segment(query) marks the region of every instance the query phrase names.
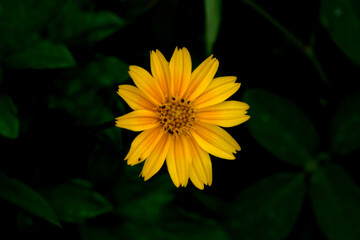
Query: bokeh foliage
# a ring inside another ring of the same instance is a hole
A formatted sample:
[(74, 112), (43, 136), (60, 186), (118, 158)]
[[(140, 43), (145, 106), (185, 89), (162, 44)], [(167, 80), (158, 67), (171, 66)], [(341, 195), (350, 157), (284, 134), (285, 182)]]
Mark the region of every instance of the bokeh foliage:
[[(309, 188), (312, 205), (318, 222), (328, 239), (356, 239), (360, 237), (359, 230), (360, 190), (350, 177), (340, 166), (329, 163), (328, 156), (317, 152), (319, 139), (318, 134), (308, 118), (292, 103), (274, 94), (261, 89), (252, 89), (245, 92), (245, 101), (258, 110), (252, 115), (253, 119), (249, 124), (249, 130), (257, 141), (280, 159), (288, 163), (302, 166), (304, 171), (308, 172), (310, 179)], [(359, 138), (357, 131), (351, 132), (346, 128), (356, 129), (357, 122), (347, 120), (353, 118), (357, 118), (357, 112), (353, 111), (340, 115), (334, 115), (339, 119), (336, 125), (333, 124), (334, 131), (332, 143), (332, 148), (341, 154), (348, 154), (347, 147), (351, 150), (356, 149)], [(286, 201), (286, 204), (280, 205), (280, 209), (296, 219), (298, 212), (292, 213), (290, 212), (300, 208), (301, 200), (306, 196), (303, 194), (305, 185), (304, 178), (298, 181), (298, 189), (293, 189), (294, 199), (287, 199), (290, 191), (284, 189), (279, 201)], [(260, 237), (252, 238), (244, 237), (248, 239), (283, 239), (288, 234), (280, 235), (271, 234)], [(260, 194), (255, 192), (254, 196), (263, 196), (268, 202), (271, 198), (263, 194), (267, 191), (261, 190), (261, 187), (268, 190), (273, 188), (268, 186), (264, 188), (258, 182)], [(276, 220), (281, 219), (286, 227), (292, 226), (293, 219), (289, 220), (285, 217), (277, 217)], [(264, 225), (272, 227), (269, 232), (277, 228), (272, 226), (277, 221), (269, 218)], [(283, 183), (290, 185), (293, 180), (284, 178)], [(272, 211), (276, 211), (276, 206), (265, 212), (270, 216)], [(266, 204), (258, 203), (255, 208), (259, 209)], [(352, 143), (347, 144), (343, 141), (355, 141), (356, 145)], [(261, 224), (261, 219), (251, 225)], [(272, 180), (263, 180), (268, 185)], [(285, 226), (278, 227), (285, 232)], [(338, 151), (345, 147), (346, 151)], [(271, 197), (277, 197), (274, 192)], [(269, 105), (273, 106), (271, 112)]]
[[(3, 234), (11, 233), (14, 238), (107, 240), (112, 239), (220, 239), (264, 240), (301, 239), (360, 240), (360, 195), (357, 162), (360, 146), (360, 92), (353, 89), (359, 79), (360, 47), (360, 4), (355, 0), (289, 1), (272, 2), (249, 0), (234, 2), (215, 0), (194, 1), (166, 0), (65, 0), (0, 0), (0, 205)], [(182, 189), (175, 189), (165, 169), (145, 183), (139, 176), (142, 166), (128, 167), (123, 160), (135, 134), (114, 127), (114, 118), (130, 110), (116, 94), (117, 84), (132, 84), (127, 73), (129, 64), (136, 64), (149, 69), (149, 50), (158, 48), (169, 58), (175, 46), (184, 46), (190, 49), (194, 66), (212, 52), (220, 61), (219, 75), (236, 75), (243, 84), (239, 93), (232, 97), (249, 103), (251, 119), (244, 125), (230, 130), (243, 149), (232, 162), (213, 159), (214, 185), (201, 192), (192, 186)]]

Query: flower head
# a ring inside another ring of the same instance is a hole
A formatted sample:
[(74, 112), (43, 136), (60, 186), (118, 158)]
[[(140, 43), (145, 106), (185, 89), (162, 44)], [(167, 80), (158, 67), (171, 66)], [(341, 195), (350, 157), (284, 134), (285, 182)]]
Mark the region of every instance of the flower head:
[(130, 85), (119, 85), (118, 93), (134, 111), (116, 118), (116, 126), (134, 131), (142, 131), (134, 140), (125, 159), (130, 166), (145, 161), (141, 174), (146, 181), (159, 171), (165, 161), (172, 181), (177, 186), (187, 186), (189, 178), (199, 190), (212, 183), (212, 166), (209, 154), (225, 159), (235, 159), (234, 153), (241, 150), (239, 144), (222, 127), (232, 127), (242, 123), (249, 119), (246, 111), (249, 107), (246, 103), (235, 101), (225, 101), (239, 89), (241, 83), (236, 83), (236, 77), (231, 76), (214, 78), (219, 65), (218, 60), (211, 55), (193, 71), (190, 54), (186, 48), (180, 49), (176, 48), (169, 63), (159, 50), (151, 51), (150, 55), (151, 65), (151, 74), (143, 68), (136, 66), (130, 66), (129, 74), (137, 87)]

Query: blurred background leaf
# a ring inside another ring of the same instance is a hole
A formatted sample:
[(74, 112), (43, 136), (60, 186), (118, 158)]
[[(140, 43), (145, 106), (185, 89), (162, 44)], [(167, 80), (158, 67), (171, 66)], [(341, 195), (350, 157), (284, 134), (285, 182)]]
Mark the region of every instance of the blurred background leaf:
[(126, 218), (128, 222), (136, 225), (141, 224), (145, 225), (148, 223), (158, 224), (166, 214), (168, 204), (174, 199), (174, 194), (172, 191), (172, 183), (168, 181), (168, 177), (164, 174), (159, 176), (152, 181), (147, 182), (146, 186), (139, 184), (144, 179), (138, 178), (142, 167), (140, 164), (133, 167), (124, 169), (123, 177), (119, 183), (118, 187), (114, 188), (114, 193), (117, 199), (118, 207), (115, 211), (116, 214)]
[(337, 107), (331, 122), (331, 127), (330, 131), (331, 137), (331, 147), (334, 152), (338, 154), (344, 155), (354, 151), (360, 147), (360, 93), (354, 93), (347, 96), (344, 100), (338, 102), (341, 102)]
[(360, 64), (360, 35), (359, 31), (360, 27), (360, 4), (355, 0), (321, 0), (321, 19), (323, 24), (328, 30), (333, 40), (348, 57), (357, 64)]
[(318, 144), (318, 135), (314, 127), (310, 121), (292, 102), (273, 93), (260, 89), (253, 89), (245, 91), (244, 95), (244, 101), (250, 105), (253, 110), (251, 112), (251, 121), (247, 122), (251, 134), (261, 145), (280, 159), (288, 163), (302, 166), (312, 159), (312, 156)]
[(87, 45), (92, 44), (101, 40), (111, 35), (125, 24), (124, 20), (112, 12), (104, 11), (96, 12), (89, 7), (89, 1), (67, 1), (61, 5), (57, 15), (50, 23), (48, 26), (49, 39), (59, 40), (70, 44), (71, 45), (80, 45), (78, 44)]
[(268, 240), (278, 240), (285, 239), (291, 231), (297, 220), (298, 215), (300, 211), (304, 197), (305, 192), (304, 187), (304, 175), (286, 172), (273, 175), (268, 177), (243, 190), (231, 205), (228, 210), (228, 216), (229, 222), (228, 224), (236, 239), (249, 240), (267, 239)]
[(0, 31), (1, 35), (0, 42), (0, 57), (20, 51), (27, 48), (32, 45), (40, 39), (40, 31), (42, 31), (48, 23), (52, 16), (56, 13), (58, 8), (62, 3), (62, 1), (56, 0), (52, 1), (44, 0), (16, 0), (12, 1), (0, 0), (0, 4), (2, 10), (0, 14)]
[(122, 61), (114, 57), (100, 57), (85, 65), (67, 72), (66, 80), (70, 78), (66, 83), (63, 78), (58, 79), (55, 83), (58, 88), (58, 92), (49, 98), (49, 108), (60, 108), (72, 113), (79, 123), (89, 125), (100, 124), (111, 120), (115, 117), (113, 111), (120, 111), (123, 106), (117, 95), (115, 94), (118, 84), (125, 82), (128, 78), (128, 65)]
[(39, 193), (34, 190), (29, 186), (23, 183), (16, 179), (9, 178), (4, 174), (0, 171), (0, 198), (1, 198), (18, 206), (35, 215), (44, 219), (57, 226), (61, 226), (58, 218), (49, 204)]
[(17, 116), (18, 112), (16, 105), (13, 102), (11, 98), (7, 95), (0, 93), (0, 134), (8, 138), (13, 139), (17, 138), (19, 134), (19, 120)]
[(360, 230), (359, 226), (360, 220), (360, 190), (347, 173), (340, 167), (336, 165), (332, 165), (327, 167), (321, 168), (314, 172), (311, 177), (310, 194), (313, 206), (318, 223), (320, 227), (329, 240), (353, 240), (360, 239)]
[(217, 240), (226, 240), (231, 239), (221, 226), (218, 221), (193, 213), (181, 211), (178, 209), (166, 209), (170, 211), (173, 218), (164, 219), (160, 222), (140, 222), (138, 223), (129, 221), (121, 222), (116, 220), (104, 225), (87, 224), (80, 227), (80, 232), (82, 239), (91, 240), (96, 240), (129, 239), (149, 240), (156, 239), (176, 240), (189, 239), (200, 240), (204, 239)]
[[(188, 211), (180, 212), (171, 218), (165, 220), (164, 225), (164, 231), (162, 239), (170, 239), (174, 240), (189, 239), (193, 239), (197, 240), (206, 239), (214, 240), (218, 239), (225, 240), (230, 239), (229, 235), (225, 231), (224, 229), (217, 220), (204, 216), (200, 214)], [(174, 213), (178, 213), (175, 210)], [(181, 231), (177, 230), (181, 228)]]
[(113, 209), (112, 204), (103, 196), (99, 193), (92, 189), (92, 184), (82, 179), (75, 179), (66, 183), (57, 185), (50, 188), (44, 191), (44, 195), (48, 200), (51, 205), (61, 220), (67, 222), (71, 223), (76, 222), (81, 222), (88, 218), (92, 218), (110, 211)]
[(42, 40), (24, 50), (11, 55), (4, 59), (5, 65), (10, 68), (21, 68), (42, 69), (46, 69), (61, 68), (72, 67), (76, 65), (76, 62), (68, 48), (62, 44), (56, 43), (51, 42), (47, 40)]
[[(202, 190), (201, 192), (196, 191), (193, 193), (196, 200), (199, 201), (202, 206), (206, 208), (206, 210), (210, 211), (214, 213), (219, 213), (219, 210), (222, 210), (226, 208), (226, 203), (220, 199), (206, 193), (205, 194)], [(223, 212), (220, 213), (223, 214)]]
[(217, 38), (219, 31), (221, 22), (222, 12), (222, 0), (204, 0), (205, 18), (205, 28), (204, 35), (205, 45), (206, 55), (210, 55), (213, 49), (213, 46)]

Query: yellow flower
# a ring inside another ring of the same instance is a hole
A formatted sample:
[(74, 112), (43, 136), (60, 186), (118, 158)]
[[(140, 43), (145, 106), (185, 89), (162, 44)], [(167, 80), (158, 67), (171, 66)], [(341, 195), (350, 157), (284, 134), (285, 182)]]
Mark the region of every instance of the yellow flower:
[(233, 154), (240, 150), (239, 144), (222, 127), (232, 127), (242, 123), (249, 119), (246, 111), (249, 107), (246, 103), (235, 101), (225, 101), (239, 89), (241, 83), (236, 83), (236, 77), (232, 76), (214, 78), (219, 65), (218, 60), (211, 55), (193, 71), (190, 54), (186, 48), (180, 49), (176, 48), (169, 63), (159, 50), (151, 51), (150, 55), (151, 65), (151, 74), (143, 68), (136, 66), (130, 66), (129, 73), (136, 86), (128, 85), (119, 85), (118, 93), (134, 111), (116, 118), (116, 126), (134, 131), (142, 131), (134, 140), (125, 159), (130, 166), (145, 161), (141, 174), (146, 181), (159, 171), (165, 161), (172, 180), (176, 187), (187, 186), (189, 178), (197, 188), (204, 189), (204, 184), (210, 186), (212, 182), (212, 166), (209, 154), (225, 159), (235, 159)]

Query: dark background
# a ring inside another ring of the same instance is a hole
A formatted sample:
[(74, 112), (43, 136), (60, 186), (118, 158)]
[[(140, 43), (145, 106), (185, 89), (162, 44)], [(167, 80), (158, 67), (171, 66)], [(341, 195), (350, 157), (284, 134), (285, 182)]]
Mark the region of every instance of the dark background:
[[(71, 0), (63, 1), (29, 0), (0, 1), (0, 203), (1, 239), (267, 239), (330, 239), (360, 239), (360, 212), (359, 177), (357, 165), (360, 143), (360, 97), (358, 89), (360, 54), (360, 5), (352, 0), (336, 1), (263, 1), (117, 0)], [(240, 89), (231, 99), (248, 102), (251, 119), (246, 123), (227, 130), (243, 148), (232, 162), (212, 157), (213, 171), (213, 184), (202, 191), (191, 185), (177, 189), (172, 183), (165, 166), (152, 178), (145, 182), (139, 177), (141, 166), (130, 167), (123, 160), (136, 133), (114, 127), (114, 119), (132, 110), (116, 94), (118, 84), (133, 84), (127, 73), (129, 65), (138, 65), (150, 71), (149, 51), (159, 49), (169, 61), (176, 46), (185, 47), (190, 51), (194, 68), (207, 57), (206, 31), (215, 31), (217, 37), (212, 52), (220, 63), (217, 76), (237, 76), (242, 85)], [(221, 23), (218, 31), (205, 27), (208, 19), (215, 19)], [(205, 12), (204, 3), (221, 6), (221, 11)]]

